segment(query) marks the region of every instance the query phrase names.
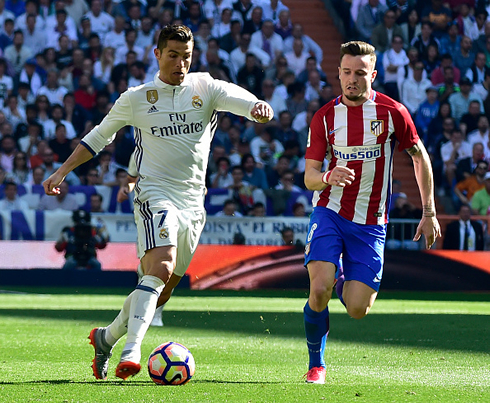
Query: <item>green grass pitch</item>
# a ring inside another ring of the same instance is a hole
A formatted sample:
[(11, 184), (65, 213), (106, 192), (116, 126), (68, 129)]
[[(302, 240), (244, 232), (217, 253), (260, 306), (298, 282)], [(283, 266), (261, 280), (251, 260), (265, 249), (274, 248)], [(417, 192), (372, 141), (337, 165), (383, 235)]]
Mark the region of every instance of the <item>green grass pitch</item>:
[(140, 373), (124, 383), (113, 375), (123, 343), (116, 345), (107, 381), (95, 381), (90, 368), (93, 351), (86, 338), (93, 327), (106, 325), (116, 316), (129, 290), (103, 290), (17, 289), (15, 293), (0, 292), (0, 402), (262, 402), (470, 402), (490, 402), (490, 299), (488, 294), (382, 293), (369, 315), (360, 321), (350, 319), (337, 299), (330, 304), (331, 330), (326, 352), (327, 378), (325, 386), (305, 384), (302, 377), (307, 369), (307, 355), (304, 335), (302, 310), (306, 296), (305, 292), (282, 291), (239, 293), (215, 291), (195, 292), (178, 289), (165, 308), (163, 328), (150, 328), (143, 345), (143, 357), (147, 357), (154, 347), (165, 341), (177, 341), (187, 346), (195, 356), (197, 370), (193, 379), (184, 386), (158, 386), (153, 384), (146, 371), (146, 359)]

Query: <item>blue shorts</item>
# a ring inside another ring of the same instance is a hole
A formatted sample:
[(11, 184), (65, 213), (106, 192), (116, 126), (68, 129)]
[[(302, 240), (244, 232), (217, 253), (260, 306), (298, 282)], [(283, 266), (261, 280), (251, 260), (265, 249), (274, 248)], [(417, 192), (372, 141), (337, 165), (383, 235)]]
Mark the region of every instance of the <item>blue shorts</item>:
[(346, 281), (355, 280), (362, 282), (378, 292), (383, 272), (384, 249), (386, 234), (386, 225), (363, 225), (351, 222), (330, 209), (323, 207), (315, 207), (311, 215), (305, 249), (305, 267), (311, 261), (324, 261), (334, 263), (337, 268), (342, 264), (343, 272)]

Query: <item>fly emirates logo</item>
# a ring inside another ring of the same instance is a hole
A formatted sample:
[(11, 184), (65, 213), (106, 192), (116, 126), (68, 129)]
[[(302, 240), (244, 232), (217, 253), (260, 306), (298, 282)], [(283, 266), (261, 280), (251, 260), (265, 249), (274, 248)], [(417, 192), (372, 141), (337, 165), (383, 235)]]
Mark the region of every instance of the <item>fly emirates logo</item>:
[(198, 133), (202, 131), (204, 126), (202, 121), (186, 123), (187, 115), (185, 114), (172, 113), (168, 115), (169, 125), (161, 127), (162, 126), (154, 126), (150, 127), (151, 133), (156, 136), (161, 137), (165, 137), (177, 135)]

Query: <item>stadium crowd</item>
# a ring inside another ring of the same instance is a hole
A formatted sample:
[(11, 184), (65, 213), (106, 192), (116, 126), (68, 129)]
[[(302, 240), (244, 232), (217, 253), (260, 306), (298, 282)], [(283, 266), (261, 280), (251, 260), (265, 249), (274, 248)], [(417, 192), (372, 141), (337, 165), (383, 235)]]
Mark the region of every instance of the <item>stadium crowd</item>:
[[(264, 215), (267, 197), (279, 200), (290, 193), (304, 190), (304, 156), (310, 120), (315, 112), (335, 96), (326, 75), (320, 67), (324, 56), (322, 50), (291, 17), (290, 10), (279, 0), (91, 0), (0, 0), (0, 97), (4, 105), (0, 112), (0, 181), (5, 185), (3, 209), (31, 208), (76, 210), (78, 206), (69, 193), (69, 185), (96, 185), (117, 186), (124, 181), (128, 164), (135, 146), (131, 126), (118, 131), (114, 142), (95, 158), (79, 167), (65, 179), (67, 183), (59, 197), (42, 197), (37, 205), (23, 203), (15, 194), (17, 185), (39, 185), (64, 161), (86, 133), (101, 121), (121, 93), (152, 79), (158, 68), (153, 52), (159, 29), (170, 23), (183, 23), (193, 30), (195, 42), (191, 71), (209, 72), (213, 77), (239, 84), (270, 104), (276, 113), (273, 122), (261, 125), (222, 112), (219, 117), (209, 160), (207, 187), (230, 189), (230, 208), (242, 215)], [(431, 156), (438, 196), (450, 199), (449, 214), (458, 211), (461, 205), (470, 205), (476, 214), (490, 214), (490, 141), (489, 136), (490, 92), (490, 4), (475, 0), (456, 1), (370, 0), (335, 0), (335, 4), (343, 18), (349, 37), (368, 41), (376, 47), (378, 55), (376, 88), (406, 105)], [(101, 211), (101, 197), (91, 197), (92, 211)]]

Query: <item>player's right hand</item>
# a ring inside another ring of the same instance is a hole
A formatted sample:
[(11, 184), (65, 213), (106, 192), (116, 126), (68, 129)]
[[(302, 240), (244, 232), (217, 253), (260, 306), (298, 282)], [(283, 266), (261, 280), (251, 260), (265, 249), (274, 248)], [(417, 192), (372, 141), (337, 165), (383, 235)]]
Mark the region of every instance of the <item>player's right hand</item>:
[(120, 203), (121, 203), (129, 198), (129, 196), (130, 190), (128, 186), (121, 186), (118, 191), (117, 196), (117, 202)]
[(58, 186), (62, 183), (65, 177), (57, 172), (56, 170), (51, 176), (46, 179), (43, 183), (44, 190), (47, 195), (56, 195), (60, 194), (60, 190)]
[(346, 167), (341, 166), (337, 166), (332, 169), (328, 182), (332, 186), (344, 187), (348, 185), (351, 185), (355, 178), (355, 174), (354, 170)]

